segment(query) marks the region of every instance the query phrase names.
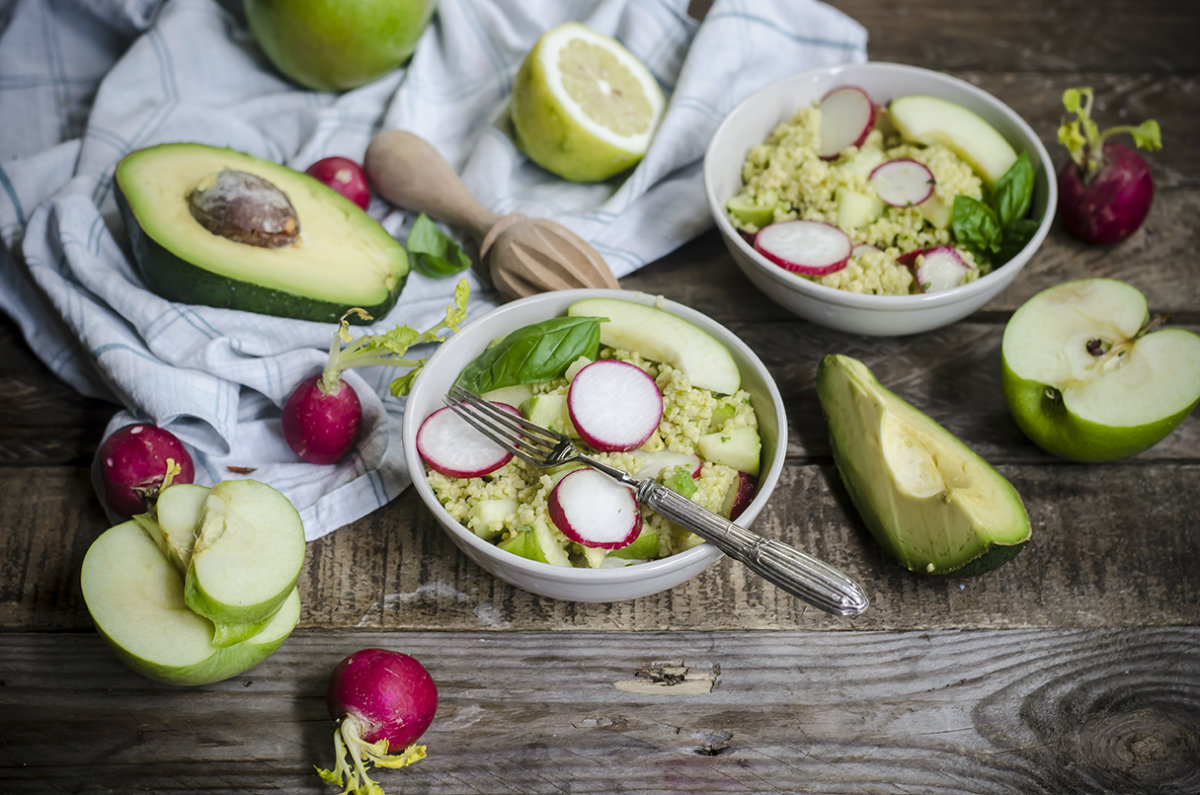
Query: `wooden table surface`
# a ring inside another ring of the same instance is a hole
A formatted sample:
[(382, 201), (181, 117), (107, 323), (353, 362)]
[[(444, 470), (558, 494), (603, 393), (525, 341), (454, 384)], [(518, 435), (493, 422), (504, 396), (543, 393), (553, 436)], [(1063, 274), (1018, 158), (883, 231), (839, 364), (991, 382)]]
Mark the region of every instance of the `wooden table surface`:
[[(440, 685), (441, 704), (421, 763), (377, 777), (393, 793), (829, 792), (834, 793), (1197, 793), (1200, 787), (1200, 415), (1143, 455), (1108, 465), (1077, 465), (1048, 457), (1024, 439), (1008, 415), (999, 387), (1001, 333), (1014, 308), (1042, 289), (1072, 278), (1105, 275), (1134, 283), (1173, 325), (1200, 331), (1200, 46), (1200, 6), (1193, 0), (913, 0), (847, 0), (835, 3), (869, 28), (871, 57), (949, 71), (999, 96), (1033, 125), (1059, 162), (1065, 156), (1054, 142), (1063, 88), (1094, 85), (1102, 122), (1160, 120), (1166, 149), (1149, 156), (1158, 190), (1150, 220), (1133, 238), (1113, 248), (1088, 247), (1058, 228), (1008, 292), (952, 327), (908, 338), (876, 339), (828, 331), (791, 317), (744, 279), (712, 231), (623, 281), (623, 286), (666, 296), (706, 312), (741, 335), (767, 363), (786, 401), (790, 424), (788, 457), (780, 486), (755, 527), (824, 557), (866, 584), (873, 605), (861, 619), (837, 619), (809, 609), (726, 560), (671, 592), (617, 604), (578, 604), (538, 598), (493, 579), (458, 553), (410, 491), (375, 513), (312, 544), (300, 586), (305, 610), (298, 630), (278, 653), (252, 671), (221, 684), (187, 690), (158, 685), (129, 672), (102, 644), (90, 625), (77, 582), (82, 555), (106, 522), (88, 483), (88, 467), (113, 405), (81, 398), (46, 372), (6, 317), (0, 321), (0, 792), (333, 792), (312, 771), (333, 761), (324, 689), (332, 664), (358, 648), (385, 645), (423, 660)], [(854, 514), (833, 466), (814, 390), (816, 362), (830, 351), (861, 357), (887, 384), (946, 426), (1010, 478), (1025, 500), (1034, 528), (1032, 543), (1013, 562), (983, 577), (929, 579), (907, 573), (880, 552)]]

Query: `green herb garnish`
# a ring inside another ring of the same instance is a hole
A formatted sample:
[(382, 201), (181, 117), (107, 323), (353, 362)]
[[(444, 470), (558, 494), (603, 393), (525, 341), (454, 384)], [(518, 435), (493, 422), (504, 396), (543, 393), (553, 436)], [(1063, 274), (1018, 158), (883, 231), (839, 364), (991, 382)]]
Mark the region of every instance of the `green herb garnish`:
[(428, 277), (440, 278), (456, 274), (470, 267), (471, 261), (454, 240), (436, 226), (434, 222), (422, 213), (415, 221), (406, 241), (406, 247), (412, 258), (414, 270)]
[(1014, 164), (997, 182), (986, 202), (964, 195), (956, 196), (952, 207), (951, 230), (957, 244), (972, 251), (979, 259), (1004, 261), (1017, 253), (1035, 234), (1040, 222), (1027, 217), (1032, 203), (1035, 180), (1034, 168), (1027, 154), (1023, 152)]
[(562, 376), (570, 364), (581, 356), (596, 357), (599, 345), (601, 317), (556, 317), (518, 329), (487, 349), (463, 369), (455, 384), (478, 394), (511, 385), (542, 383)]

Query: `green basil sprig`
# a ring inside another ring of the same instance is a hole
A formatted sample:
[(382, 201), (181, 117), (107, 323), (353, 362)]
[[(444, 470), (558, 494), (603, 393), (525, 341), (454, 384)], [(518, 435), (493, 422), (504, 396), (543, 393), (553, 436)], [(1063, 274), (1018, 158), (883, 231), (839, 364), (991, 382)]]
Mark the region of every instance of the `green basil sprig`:
[(1031, 206), (1035, 180), (1034, 168), (1027, 154), (1022, 153), (1010, 169), (999, 179), (991, 192), (987, 203), (966, 195), (956, 195), (952, 209), (951, 230), (957, 243), (973, 251), (977, 256), (987, 260), (997, 259), (1004, 261), (1012, 257), (1032, 238), (1040, 224), (1040, 220), (1027, 218)]
[(406, 248), (412, 257), (414, 270), (428, 277), (441, 278), (459, 273), (470, 267), (471, 261), (454, 240), (437, 227), (432, 220), (422, 213), (418, 216), (409, 233), (406, 243)]
[(555, 317), (517, 330), (490, 347), (464, 368), (456, 381), (457, 385), (474, 392), (481, 393), (512, 385), (542, 383), (562, 376), (569, 365), (581, 356), (597, 357), (600, 336), (600, 323), (606, 318), (586, 317)]

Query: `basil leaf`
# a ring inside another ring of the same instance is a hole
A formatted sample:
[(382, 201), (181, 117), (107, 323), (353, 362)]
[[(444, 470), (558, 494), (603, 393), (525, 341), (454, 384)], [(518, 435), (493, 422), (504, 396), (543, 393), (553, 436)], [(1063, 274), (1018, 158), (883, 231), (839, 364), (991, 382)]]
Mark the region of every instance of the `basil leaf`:
[(951, 229), (957, 243), (972, 249), (983, 255), (998, 252), (1001, 241), (1001, 227), (993, 210), (982, 202), (969, 196), (960, 194), (955, 197), (952, 208)]
[(1010, 169), (997, 181), (992, 196), (991, 205), (1001, 226), (1004, 227), (1027, 216), (1032, 200), (1035, 179), (1033, 167), (1027, 153), (1022, 153)]
[(427, 277), (440, 278), (456, 274), (470, 267), (471, 261), (458, 245), (426, 216), (422, 212), (415, 221), (406, 241), (406, 247), (412, 257), (414, 269)]
[(562, 376), (568, 365), (581, 356), (595, 357), (598, 351), (601, 318), (589, 317), (557, 317), (518, 329), (485, 351), (468, 365), (458, 377), (456, 384), (473, 392), (480, 393), (511, 385), (540, 383)]
[(1005, 262), (1011, 259), (1032, 239), (1041, 223), (1039, 219), (1027, 218), (1021, 218), (1003, 228), (1001, 244), (998, 253), (998, 261)]

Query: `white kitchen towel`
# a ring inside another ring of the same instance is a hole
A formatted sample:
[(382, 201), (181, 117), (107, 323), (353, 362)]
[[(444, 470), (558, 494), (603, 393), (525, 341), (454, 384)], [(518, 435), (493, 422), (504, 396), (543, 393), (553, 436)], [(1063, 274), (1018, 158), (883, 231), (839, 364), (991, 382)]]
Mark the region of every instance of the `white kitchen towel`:
[[(198, 483), (249, 476), (276, 486), (299, 507), (310, 540), (343, 526), (387, 503), (409, 484), (399, 434), (404, 403), (387, 393), (395, 369), (371, 366), (346, 375), (364, 401), (362, 443), (338, 465), (322, 467), (299, 462), (281, 437), (278, 412), (295, 384), (322, 368), (333, 326), (169, 302), (146, 290), (137, 276), (113, 195), (113, 169), (132, 150), (164, 142), (188, 141), (230, 147), (301, 169), (327, 155), (361, 158), (373, 134), (383, 128), (408, 128), (432, 142), (491, 210), (554, 218), (589, 240), (620, 277), (674, 250), (710, 226), (701, 179), (702, 154), (716, 126), (742, 97), (778, 78), (808, 68), (866, 60), (866, 30), (842, 13), (812, 0), (716, 0), (701, 24), (688, 16), (688, 0), (442, 0), (410, 63), (373, 83), (341, 94), (303, 90), (273, 70), (247, 30), (238, 0), (10, 0), (0, 3), (0, 305), (15, 321), (34, 351), (52, 371), (81, 392), (120, 404), (107, 432), (136, 420), (150, 420), (176, 433), (196, 457)], [(504, 115), (516, 68), (542, 31), (571, 19), (618, 38), (649, 67), (669, 98), (666, 113), (646, 158), (624, 178), (591, 185), (567, 183), (534, 166), (514, 148)], [(380, 332), (401, 322), (423, 329), (442, 317), (457, 278), (434, 280), (413, 274), (394, 310), (373, 327)], [(402, 241), (412, 218), (376, 198), (368, 211)], [(493, 307), (498, 299), (472, 278), (471, 318)]]

